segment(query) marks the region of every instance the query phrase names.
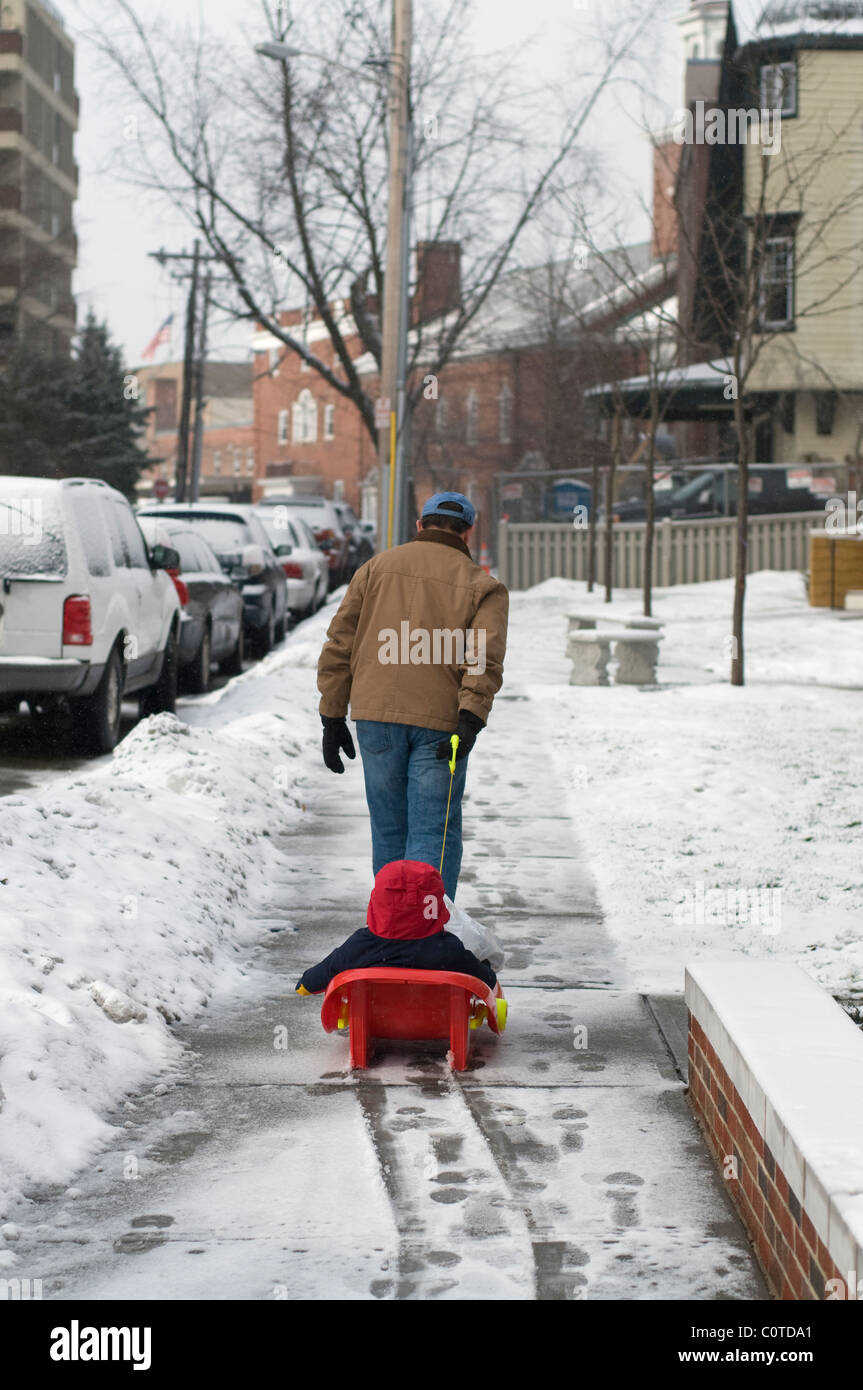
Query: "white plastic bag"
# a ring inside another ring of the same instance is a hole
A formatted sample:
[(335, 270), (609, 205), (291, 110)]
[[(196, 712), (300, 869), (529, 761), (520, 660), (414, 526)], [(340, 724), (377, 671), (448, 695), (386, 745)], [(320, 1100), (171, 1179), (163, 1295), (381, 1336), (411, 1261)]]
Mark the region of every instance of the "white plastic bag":
[(463, 945), (481, 961), (486, 960), (497, 975), (505, 963), (505, 953), (491, 931), (471, 917), (468, 913), (454, 904), (445, 894), (443, 902), (451, 915), (444, 928), (461, 940)]

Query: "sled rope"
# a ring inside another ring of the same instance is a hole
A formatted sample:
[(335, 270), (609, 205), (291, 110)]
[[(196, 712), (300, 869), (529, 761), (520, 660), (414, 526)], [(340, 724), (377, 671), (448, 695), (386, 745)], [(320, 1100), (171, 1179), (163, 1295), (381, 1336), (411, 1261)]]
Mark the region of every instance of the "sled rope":
[(456, 756), (459, 743), (459, 735), (453, 734), (450, 740), (452, 751), (451, 758), (449, 762), (450, 778), (445, 820), (444, 834), (443, 838), (442, 851), (439, 871), (442, 875), (451, 799), (454, 775), (456, 763)]

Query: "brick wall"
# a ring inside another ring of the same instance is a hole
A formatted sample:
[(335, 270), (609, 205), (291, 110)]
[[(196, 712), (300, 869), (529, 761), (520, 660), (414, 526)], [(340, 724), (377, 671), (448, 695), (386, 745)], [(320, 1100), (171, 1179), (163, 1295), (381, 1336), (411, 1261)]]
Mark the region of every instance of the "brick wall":
[(830, 996), (796, 966), (779, 962), (743, 962), (689, 967), (685, 992), (689, 1011), (689, 1099), (745, 1225), (772, 1293), (782, 1300), (855, 1299), (863, 1295), (863, 1234), (858, 1194), (863, 1186), (863, 1131), (857, 1106), (863, 1074), (863, 1037)]
[(690, 1014), (689, 1039), (689, 1098), (727, 1182), (728, 1190), (749, 1232), (760, 1263), (774, 1294), (781, 1299), (825, 1299), (828, 1280), (845, 1278), (847, 1271), (839, 1271), (785, 1174), (779, 1166), (714, 1049), (698, 1023)]

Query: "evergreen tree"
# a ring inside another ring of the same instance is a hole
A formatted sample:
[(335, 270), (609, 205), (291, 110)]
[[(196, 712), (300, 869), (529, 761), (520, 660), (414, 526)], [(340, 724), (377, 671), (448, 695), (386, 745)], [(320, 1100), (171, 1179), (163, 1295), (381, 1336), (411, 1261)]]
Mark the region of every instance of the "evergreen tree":
[(77, 476), (103, 479), (133, 500), (140, 471), (151, 462), (140, 440), (149, 410), (134, 398), (134, 382), (128, 380), (118, 348), (111, 343), (107, 325), (98, 322), (90, 310), (72, 358), (50, 356), (27, 344), (18, 345), (0, 374), (0, 472), (21, 475), (62, 477)]
[(62, 466), (63, 475), (101, 478), (133, 500), (139, 473), (148, 461), (146, 451), (140, 441), (149, 410), (135, 400), (135, 385), (125, 370), (119, 349), (111, 343), (107, 325), (98, 322), (90, 309), (73, 360), (66, 406), (67, 433)]

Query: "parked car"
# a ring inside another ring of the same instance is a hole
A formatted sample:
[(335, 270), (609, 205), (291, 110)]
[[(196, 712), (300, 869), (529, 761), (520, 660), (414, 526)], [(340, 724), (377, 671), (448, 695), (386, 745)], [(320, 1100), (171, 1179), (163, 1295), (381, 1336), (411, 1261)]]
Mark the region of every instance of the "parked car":
[(0, 702), (8, 711), (26, 700), (32, 712), (44, 712), (67, 704), (86, 750), (99, 754), (110, 752), (119, 737), (122, 698), (137, 693), (142, 716), (175, 709), (181, 603), (168, 571), (180, 562), (175, 550), (161, 545), (148, 547), (126, 497), (102, 481), (80, 478), (60, 480), (3, 476), (0, 485)]
[[(656, 518), (689, 519), (736, 515), (737, 477), (734, 470), (704, 471), (672, 492), (654, 490)], [(826, 498), (811, 492), (807, 487), (790, 486), (787, 472), (778, 468), (760, 468), (756, 466), (750, 469), (748, 497), (750, 515), (765, 515), (799, 511), (816, 511), (825, 508)], [(614, 506), (614, 519), (621, 522), (640, 521), (646, 519), (646, 505), (643, 499), (616, 502)]]
[(232, 675), (242, 673), (244, 655), (243, 600), (238, 588), (224, 572), (217, 557), (203, 535), (180, 520), (141, 515), (140, 526), (149, 545), (159, 544), (176, 550), (179, 557), (179, 569), (169, 571), (180, 596), (181, 616), (179, 651), (180, 682), (190, 693), (205, 693), (210, 689), (212, 663), (217, 662), (224, 674)]
[(248, 650), (257, 657), (264, 657), (277, 641), (283, 640), (287, 629), (287, 591), (285, 574), (274, 553), (266, 531), (250, 505), (200, 503), (149, 505), (141, 509), (139, 515), (180, 520), (197, 530), (213, 549), (223, 569), (240, 588), (244, 606), (244, 637)]
[(285, 495), (263, 498), (258, 507), (285, 506), (290, 516), (299, 515), (303, 517), (311, 529), (317, 544), (327, 557), (329, 568), (329, 586), (331, 590), (348, 581), (352, 575), (350, 543), (332, 501), (318, 496), (302, 495)]
[(343, 530), (348, 537), (350, 558), (349, 562), (351, 575), (374, 554), (374, 546), (368, 534), (361, 525), (350, 505), (344, 502), (333, 502)]
[(256, 513), (267, 532), (276, 555), (286, 575), (289, 611), (294, 619), (302, 619), (313, 615), (325, 603), (329, 587), (329, 565), (326, 557), (317, 544), (314, 535), (301, 516), (289, 516), (286, 507), (261, 507)]

